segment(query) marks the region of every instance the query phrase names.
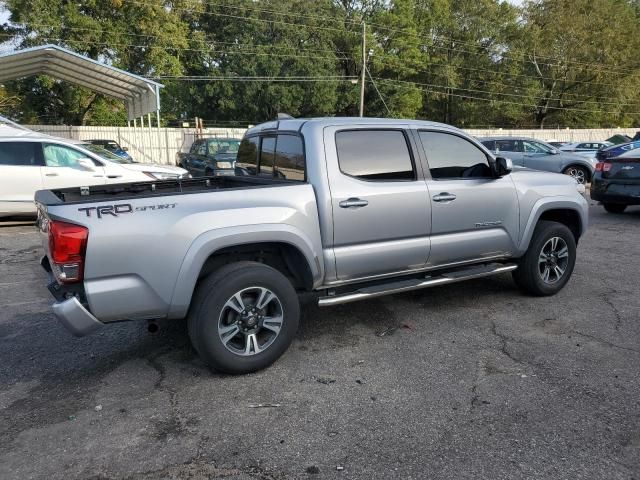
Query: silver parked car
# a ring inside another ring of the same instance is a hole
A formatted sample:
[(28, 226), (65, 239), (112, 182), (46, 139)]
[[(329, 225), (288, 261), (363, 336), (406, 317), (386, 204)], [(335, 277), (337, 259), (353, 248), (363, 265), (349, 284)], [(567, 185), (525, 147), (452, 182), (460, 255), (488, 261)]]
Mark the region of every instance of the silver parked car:
[(565, 152), (575, 153), (581, 155), (591, 158), (595, 158), (597, 152), (602, 149), (606, 148), (613, 145), (612, 143), (605, 141), (600, 142), (584, 142), (568, 143), (558, 147), (560, 151)]
[(479, 138), (482, 144), (497, 155), (501, 155), (511, 159), (514, 165), (522, 166), (528, 168), (566, 174), (574, 177), (579, 184), (589, 183), (594, 174), (597, 161), (593, 158), (589, 158), (573, 153), (563, 152), (545, 142), (531, 138), (502, 136), (504, 137), (487, 137)]

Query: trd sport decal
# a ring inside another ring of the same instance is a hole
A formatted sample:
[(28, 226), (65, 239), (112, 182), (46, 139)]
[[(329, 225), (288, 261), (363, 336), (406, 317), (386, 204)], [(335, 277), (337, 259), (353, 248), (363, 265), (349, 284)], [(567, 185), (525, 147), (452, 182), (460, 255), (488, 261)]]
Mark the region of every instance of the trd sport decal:
[(169, 204), (163, 204), (140, 206), (134, 208), (131, 204), (125, 204), (107, 205), (95, 207), (89, 207), (79, 208), (78, 211), (84, 211), (87, 217), (92, 217), (92, 212), (95, 212), (97, 218), (101, 218), (106, 215), (117, 217), (122, 214), (147, 211), (162, 210), (172, 209), (176, 207), (177, 203), (173, 203)]

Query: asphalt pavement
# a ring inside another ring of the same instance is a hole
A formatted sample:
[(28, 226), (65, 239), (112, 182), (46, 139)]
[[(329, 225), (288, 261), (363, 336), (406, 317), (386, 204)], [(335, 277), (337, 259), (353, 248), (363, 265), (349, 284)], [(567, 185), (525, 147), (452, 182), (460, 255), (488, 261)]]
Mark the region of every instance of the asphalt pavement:
[(158, 334), (148, 334), (145, 322), (116, 323), (87, 338), (74, 338), (50, 314), (51, 300), (39, 265), (40, 239), (30, 223), (0, 223), (0, 478), (5, 479), (337, 479), (640, 479), (640, 207), (615, 216), (591, 206), (591, 228), (579, 244), (576, 271), (566, 288), (551, 299), (523, 296), (506, 275), (324, 309), (305, 307), (298, 336), (287, 353), (272, 367), (256, 374), (234, 377), (210, 372), (191, 349), (183, 321), (161, 322)]

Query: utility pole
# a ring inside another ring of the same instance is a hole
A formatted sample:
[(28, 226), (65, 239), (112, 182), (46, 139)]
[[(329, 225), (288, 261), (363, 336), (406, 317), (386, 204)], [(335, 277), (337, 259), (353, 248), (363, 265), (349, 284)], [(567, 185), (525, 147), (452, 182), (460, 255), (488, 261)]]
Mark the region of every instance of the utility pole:
[(365, 84), (366, 62), (366, 25), (364, 21), (362, 23), (362, 63), (360, 93), (360, 99), (359, 116), (362, 117), (364, 116), (364, 104)]

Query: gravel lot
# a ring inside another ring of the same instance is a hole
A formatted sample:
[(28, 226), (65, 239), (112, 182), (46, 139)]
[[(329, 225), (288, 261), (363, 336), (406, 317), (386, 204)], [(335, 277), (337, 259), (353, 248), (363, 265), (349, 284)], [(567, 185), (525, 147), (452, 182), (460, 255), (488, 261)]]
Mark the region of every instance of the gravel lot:
[[(297, 339), (283, 358), (267, 371), (240, 377), (213, 374), (201, 363), (189, 345), (184, 322), (162, 322), (159, 334), (148, 334), (144, 323), (119, 323), (87, 338), (75, 339), (50, 314), (51, 299), (38, 263), (40, 247), (33, 225), (4, 223), (0, 228), (0, 476), (4, 479), (158, 479), (409, 478), (492, 479), (543, 478), (640, 479), (640, 207), (614, 216), (593, 205), (591, 229), (579, 244), (577, 265), (571, 282), (559, 295), (544, 300), (520, 295), (507, 275), (326, 309), (306, 307)], [(267, 408), (254, 408), (256, 404), (276, 404)]]

